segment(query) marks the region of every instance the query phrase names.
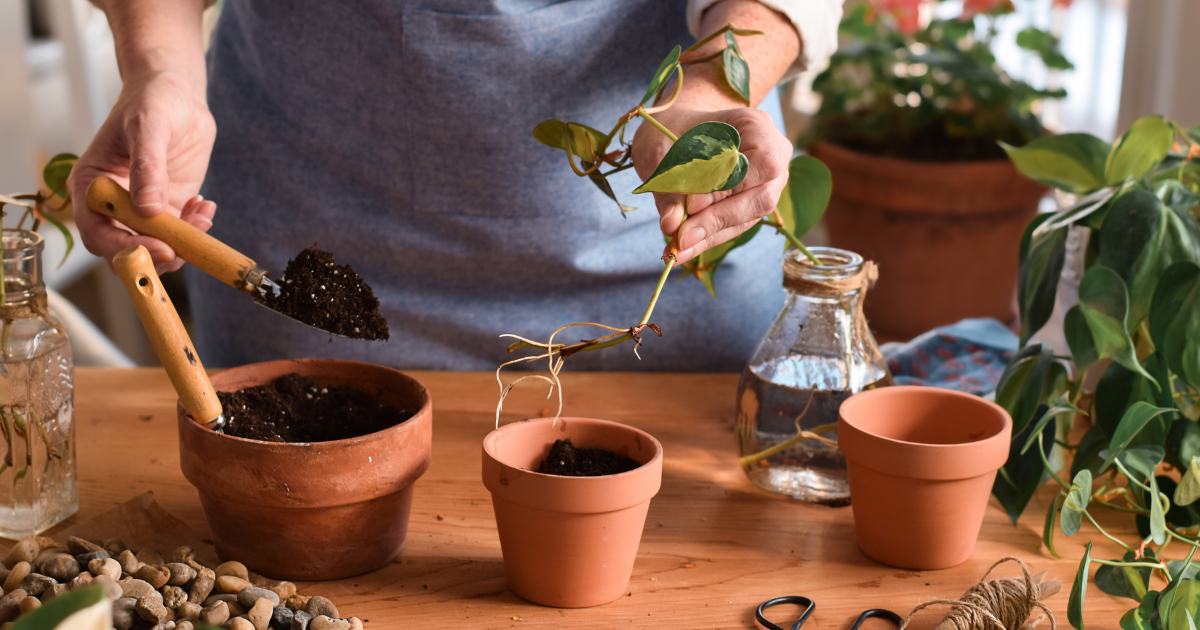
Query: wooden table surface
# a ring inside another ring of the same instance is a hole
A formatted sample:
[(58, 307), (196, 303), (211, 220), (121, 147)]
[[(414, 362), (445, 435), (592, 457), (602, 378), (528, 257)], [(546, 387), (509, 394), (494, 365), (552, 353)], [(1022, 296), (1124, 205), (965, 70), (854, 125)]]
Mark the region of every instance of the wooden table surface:
[[(884, 566), (867, 559), (856, 547), (851, 509), (818, 507), (761, 491), (749, 483), (735, 463), (733, 424), (737, 375), (565, 373), (566, 414), (610, 419), (639, 427), (658, 437), (665, 449), (662, 489), (652, 503), (627, 596), (592, 609), (560, 610), (527, 603), (508, 592), (490, 498), (480, 479), (480, 443), (492, 427), (498, 389), (492, 373), (414, 372), (431, 390), (434, 402), (433, 465), (417, 484), (405, 554), (391, 565), (370, 574), (339, 581), (300, 585), (301, 593), (330, 596), (344, 615), (365, 618), (367, 628), (755, 628), (753, 609), (767, 598), (792, 594), (810, 597), (819, 605), (806, 627), (845, 630), (865, 608), (883, 607), (905, 615), (919, 602), (935, 598), (957, 598), (995, 559), (1018, 554), (1036, 572), (1045, 569), (1067, 584), (1048, 603), (1065, 629), (1067, 593), (1087, 538), (1096, 540), (1095, 557), (1117, 558), (1116, 549), (1087, 526), (1073, 538), (1057, 537), (1057, 548), (1065, 559), (1055, 562), (1039, 543), (1050, 492), (1043, 487), (1015, 528), (993, 498), (974, 556), (961, 566), (944, 571), (914, 572)], [(66, 526), (97, 515), (149, 489), (161, 505), (206, 536), (207, 528), (196, 491), (180, 473), (175, 424), (175, 394), (162, 370), (78, 369), (76, 407), (80, 509)], [(1085, 620), (1089, 628), (1117, 628), (1120, 615), (1135, 603), (1106, 595), (1089, 585)], [(531, 384), (508, 398), (504, 422), (541, 415), (550, 404), (542, 387)], [(1132, 522), (1102, 514), (1104, 527), (1129, 539)], [(787, 628), (798, 609), (781, 605), (770, 617)], [(921, 613), (913, 628), (931, 628), (941, 614)], [(883, 629), (889, 625), (877, 619), (864, 627)]]

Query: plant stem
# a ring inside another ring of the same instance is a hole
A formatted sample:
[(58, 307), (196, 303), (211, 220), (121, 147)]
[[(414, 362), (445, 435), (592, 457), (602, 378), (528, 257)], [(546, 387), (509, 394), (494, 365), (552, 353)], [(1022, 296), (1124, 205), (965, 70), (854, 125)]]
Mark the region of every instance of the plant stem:
[(1054, 480), (1058, 482), (1061, 486), (1069, 491), (1071, 490), (1071, 484), (1069, 484), (1065, 481), (1054, 471), (1045, 454), (1043, 440), (1043, 433), (1038, 433), (1038, 451), (1045, 469), (1047, 470)]
[(639, 106), (636, 113), (644, 119), (669, 138), (673, 142), (678, 142), (678, 137), (649, 114), (644, 107)]
[(1170, 536), (1196, 548), (1200, 548), (1200, 543), (1177, 533), (1170, 528), (1167, 528), (1166, 531)]
[(643, 317), (639, 324), (640, 326), (644, 326), (648, 324), (659, 297), (671, 270), (675, 259), (675, 255), (669, 255), (647, 308)]
[(806, 246), (784, 226), (781, 219), (778, 214), (778, 210), (776, 208), (776, 221), (772, 221), (768, 219), (763, 219), (764, 224), (775, 229), (778, 233), (783, 235), (789, 243), (803, 253), (810, 262), (817, 266), (823, 266), (822, 262), (808, 250)]
[(1157, 569), (1165, 569), (1167, 568), (1165, 564), (1144, 562), (1136, 562), (1112, 561), (1093, 558), (1090, 562), (1103, 565), (1121, 567), (1141, 567)]
[[(837, 431), (837, 423), (831, 423), (818, 426), (809, 431), (802, 431), (795, 436), (761, 451), (738, 458), (738, 465), (746, 466), (770, 457), (789, 448), (794, 445), (809, 439), (816, 439), (826, 442), (815, 434)], [(835, 444), (831, 439), (827, 441)]]
[(1144, 515), (1148, 515), (1150, 511), (1121, 506), (1104, 501), (1093, 497), (1092, 502), (1117, 511)]
[(1082, 513), (1086, 516), (1089, 521), (1100, 533), (1126, 550), (1132, 552), (1136, 550), (1119, 539), (1107, 533), (1094, 519), (1086, 509)]

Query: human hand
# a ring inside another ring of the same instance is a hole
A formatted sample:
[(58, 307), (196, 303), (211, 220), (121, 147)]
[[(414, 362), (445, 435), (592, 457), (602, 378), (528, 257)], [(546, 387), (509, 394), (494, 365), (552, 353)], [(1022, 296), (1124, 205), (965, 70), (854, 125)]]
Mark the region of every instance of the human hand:
[[(760, 110), (744, 107), (728, 109), (708, 109), (703, 103), (689, 104), (676, 103), (673, 107), (654, 116), (657, 120), (677, 135), (702, 122), (715, 121), (727, 123), (737, 129), (741, 137), (740, 151), (747, 156), (749, 167), (744, 181), (732, 190), (688, 196), (688, 219), (684, 220), (684, 195), (653, 193), (660, 216), (660, 227), (665, 235), (674, 236), (678, 230), (676, 264), (683, 263), (708, 249), (737, 237), (774, 210), (788, 178), (787, 166), (793, 152), (792, 145), (774, 125), (769, 115)], [(635, 134), (632, 146), (635, 168), (643, 181), (651, 175), (672, 144), (671, 140), (651, 125), (643, 123)], [(671, 250), (669, 244), (663, 255)]]
[(145, 216), (153, 216), (165, 211), (174, 214), (200, 230), (208, 231), (217, 206), (198, 195), (206, 171), (217, 129), (205, 102), (203, 80), (195, 81), (187, 72), (157, 71), (127, 77), (119, 99), (94, 139), (74, 167), (68, 181), (76, 222), (87, 250), (111, 263), (115, 254), (131, 246), (142, 245), (150, 252), (160, 274), (179, 269), (184, 264), (171, 247), (159, 240), (136, 234), (115, 220), (92, 211), (86, 207), (86, 189), (98, 175), (107, 175), (129, 189), (136, 211)]

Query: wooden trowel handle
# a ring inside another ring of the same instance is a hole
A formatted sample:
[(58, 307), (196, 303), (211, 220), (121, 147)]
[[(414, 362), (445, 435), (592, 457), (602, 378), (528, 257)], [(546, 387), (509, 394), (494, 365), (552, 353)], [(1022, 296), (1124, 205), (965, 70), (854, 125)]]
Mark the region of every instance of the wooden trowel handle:
[(202, 424), (218, 419), (222, 414), (222, 407), (197, 353), (180, 319), (155, 270), (153, 261), (148, 251), (141, 245), (122, 250), (113, 258), (113, 269), (125, 285), (157, 353), (184, 407), (194, 419)]
[(248, 293), (256, 291), (258, 287), (254, 273), (257, 269), (256, 262), (213, 237), (168, 212), (164, 212), (152, 217), (144, 217), (135, 210), (129, 192), (108, 176), (100, 176), (93, 181), (87, 191), (87, 205), (92, 211), (115, 219), (139, 234), (156, 238), (171, 246), (181, 258), (223, 282)]

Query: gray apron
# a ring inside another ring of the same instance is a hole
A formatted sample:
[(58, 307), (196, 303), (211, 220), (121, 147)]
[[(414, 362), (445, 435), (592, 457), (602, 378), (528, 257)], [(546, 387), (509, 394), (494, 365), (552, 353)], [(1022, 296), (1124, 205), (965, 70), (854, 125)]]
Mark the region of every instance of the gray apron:
[[(207, 366), (229, 366), (278, 358), (323, 357), (348, 358), (410, 369), (490, 370), (508, 358), (501, 332), (542, 339), (562, 324), (589, 320), (624, 327), (638, 322), (661, 270), (662, 239), (652, 197), (628, 194), (639, 183), (632, 169), (613, 179), (622, 202), (641, 208), (624, 219), (612, 202), (570, 171), (561, 152), (538, 145), (529, 134), (546, 117), (574, 120), (606, 129), (640, 98), (661, 54), (688, 42), (682, 0), (302, 0), (290, 3), (227, 0), (209, 52), (209, 104), (219, 129), (203, 194), (220, 206), (211, 232), (279, 276), (290, 258), (314, 242), (357, 269), (379, 296), (393, 338), (387, 343), (332, 338), (256, 306), (246, 297), (189, 267), (187, 274), (198, 347)], [(695, 279), (668, 283), (653, 317), (665, 337), (647, 339), (637, 360), (630, 345), (572, 356), (567, 366), (584, 369), (739, 371), (780, 307), (781, 239), (763, 231), (752, 244), (733, 253), (717, 275), (717, 301)], [(566, 342), (600, 334), (583, 328), (563, 337)]]

